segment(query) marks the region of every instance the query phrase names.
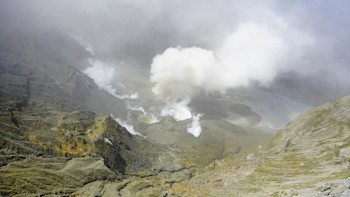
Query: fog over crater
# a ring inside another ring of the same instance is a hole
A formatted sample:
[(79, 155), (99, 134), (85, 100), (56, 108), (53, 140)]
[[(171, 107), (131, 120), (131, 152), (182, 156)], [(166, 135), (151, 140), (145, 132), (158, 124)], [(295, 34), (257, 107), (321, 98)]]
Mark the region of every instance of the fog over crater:
[[(190, 120), (186, 123), (188, 132), (199, 135), (202, 130), (199, 120), (208, 117), (223, 118), (235, 123), (253, 122), (238, 118), (240, 113), (232, 109), (232, 105), (240, 104), (249, 106), (251, 111), (261, 117), (261, 124), (274, 129), (280, 128), (293, 118), (317, 105), (350, 93), (349, 77), (350, 73), (349, 61), (350, 31), (348, 1), (340, 1), (329, 3), (322, 1), (291, 1), (287, 2), (271, 1), (264, 2), (248, 1), (222, 1), (216, 2), (205, 0), (199, 2), (191, 1), (169, 1), (153, 0), (145, 2), (137, 0), (69, 1), (42, 1), (38, 0), (22, 1), (2, 1), (0, 10), (1, 32), (11, 34), (45, 35), (53, 32), (68, 36), (82, 46), (89, 55), (82, 61), (71, 64), (93, 79), (99, 87), (115, 97), (124, 101), (127, 110), (132, 111), (121, 118), (131, 124), (135, 121), (132, 113), (141, 113), (143, 122), (157, 123), (167, 115), (178, 121)], [(76, 58), (72, 54), (61, 52), (61, 54), (42, 48), (45, 52), (61, 62)], [(221, 108), (223, 116), (205, 108), (208, 103)], [(48, 46), (59, 46), (60, 40), (51, 40)]]

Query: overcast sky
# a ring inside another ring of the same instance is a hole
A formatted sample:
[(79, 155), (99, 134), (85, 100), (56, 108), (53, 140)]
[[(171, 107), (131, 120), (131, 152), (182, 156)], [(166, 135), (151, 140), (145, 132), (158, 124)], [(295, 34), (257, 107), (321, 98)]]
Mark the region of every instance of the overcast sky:
[[(267, 41), (270, 37), (277, 38), (271, 41), (282, 42), (275, 44), (275, 48), (271, 49), (268, 57), (273, 60), (278, 59), (271, 68), (271, 60), (265, 62), (260, 69), (265, 72), (264, 65), (269, 70), (265, 76), (246, 74), (247, 79), (258, 82), (264, 88), (279, 92), (301, 102), (313, 105), (317, 105), (340, 96), (350, 94), (350, 8), (350, 2), (345, 0), (330, 1), (322, 0), (260, 1), (241, 1), (223, 0), (219, 1), (203, 0), (190, 1), (186, 0), (151, 0), (147, 1), (139, 0), (79, 0), (71, 1), (67, 0), (57, 1), (48, 0), (8, 1), (2, 0), (0, 7), (0, 21), (2, 29), (21, 31), (59, 31), (74, 36), (81, 37), (91, 44), (98, 56), (117, 62), (122, 61), (130, 62), (131, 67), (143, 69), (148, 76), (155, 56), (161, 55), (169, 48), (181, 47), (180, 52), (185, 48), (195, 47), (212, 52), (217, 62), (210, 66), (228, 65), (224, 62), (238, 61), (231, 58), (230, 53), (235, 51), (230, 43), (234, 42), (241, 34), (245, 35), (251, 32), (261, 37), (256, 38)], [(246, 86), (246, 82), (228, 81), (222, 88), (217, 88), (218, 84), (207, 84), (199, 85), (204, 89), (214, 86), (212, 90), (220, 90), (242, 84)], [(235, 72), (235, 66), (246, 65), (240, 60), (231, 67), (227, 66), (227, 71)], [(265, 61), (264, 54), (255, 54), (255, 50), (247, 59), (262, 55), (261, 60)], [(250, 52), (252, 47), (245, 50)]]

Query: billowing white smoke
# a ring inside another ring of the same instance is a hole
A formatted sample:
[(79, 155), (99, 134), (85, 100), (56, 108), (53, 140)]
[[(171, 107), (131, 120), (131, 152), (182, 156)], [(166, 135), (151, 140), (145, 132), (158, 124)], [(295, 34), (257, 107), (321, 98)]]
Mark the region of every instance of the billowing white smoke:
[(271, 26), (254, 24), (255, 23), (245, 23), (238, 26), (237, 31), (229, 35), (223, 40), (223, 44), (214, 51), (208, 50), (197, 47), (181, 48), (168, 48), (161, 54), (156, 56), (153, 60), (151, 67), (151, 80), (155, 85), (152, 90), (154, 94), (163, 99), (166, 104), (162, 111), (162, 115), (168, 115), (172, 116), (177, 120), (181, 120), (193, 118), (192, 122), (187, 131), (199, 137), (201, 131), (199, 123), (200, 115), (192, 115), (190, 110), (187, 105), (193, 96), (201, 89), (207, 92), (219, 91), (224, 92), (229, 88), (248, 86), (254, 83), (266, 87), (271, 83), (279, 72), (287, 69), (288, 65), (296, 59), (301, 56), (300, 52), (302, 48), (313, 43), (313, 39), (292, 29), (288, 29), (285, 23), (276, 24)]
[(187, 105), (189, 104), (190, 100), (190, 98), (188, 97), (183, 99), (178, 102), (176, 102), (168, 100), (166, 105), (161, 111), (161, 116), (170, 116), (174, 117), (175, 120), (180, 121), (188, 119), (192, 117), (192, 114), (190, 109)]
[(138, 99), (138, 94), (137, 92), (133, 94), (129, 95), (121, 95), (117, 94), (117, 90), (116, 89), (112, 87), (111, 83), (112, 83), (115, 71), (115, 69), (107, 64), (101, 61), (93, 59), (89, 59), (89, 63), (93, 66), (87, 68), (84, 72), (86, 74), (95, 81), (95, 82), (99, 87), (115, 97), (121, 99)]
[(200, 119), (202, 116), (202, 114), (198, 114), (193, 116), (192, 122), (191, 124), (187, 126), (187, 130), (189, 134), (190, 133), (194, 135), (195, 137), (199, 137), (202, 131), (202, 129), (200, 125)]
[(95, 81), (95, 82), (98, 86), (111, 94), (115, 93), (115, 91), (110, 84), (112, 82), (115, 70), (111, 67), (101, 61), (92, 59), (89, 59), (89, 63), (93, 66), (87, 68), (84, 72), (86, 74)]
[(159, 122), (161, 121), (157, 118), (158, 117), (153, 114), (149, 114), (147, 115), (150, 119), (149, 124), (154, 124)]
[(137, 111), (143, 113), (145, 116), (147, 114), (144, 108), (142, 107), (135, 107), (130, 105), (128, 101), (126, 104), (126, 108), (133, 111)]
[(133, 100), (138, 99), (138, 93), (136, 93), (138, 92), (134, 93), (130, 95), (125, 95), (127, 94), (121, 95), (119, 95), (115, 93), (113, 94), (112, 95), (118, 98), (123, 100), (124, 99), (129, 99)]
[(119, 123), (117, 124), (119, 124), (127, 129), (128, 132), (133, 135), (138, 135), (142, 136), (141, 134), (134, 130), (133, 125), (130, 124), (125, 121), (121, 120), (120, 118), (116, 118), (115, 121)]
[(129, 133), (133, 135), (137, 135), (142, 136), (139, 132), (135, 131), (133, 125), (129, 124), (128, 122), (123, 120), (119, 118), (117, 118), (112, 114), (110, 114), (111, 118), (112, 118), (119, 124), (123, 127), (126, 128)]

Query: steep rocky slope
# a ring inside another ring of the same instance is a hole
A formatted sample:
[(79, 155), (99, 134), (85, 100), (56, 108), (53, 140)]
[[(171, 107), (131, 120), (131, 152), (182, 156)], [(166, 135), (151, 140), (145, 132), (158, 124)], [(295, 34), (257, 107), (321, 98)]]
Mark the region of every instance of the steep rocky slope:
[(281, 130), (274, 136), (266, 147), (261, 150), (244, 154), (237, 156), (230, 162), (225, 163), (220, 167), (203, 175), (196, 177), (189, 182), (182, 185), (182, 187), (192, 187), (200, 191), (207, 191), (212, 196), (309, 196), (350, 196), (350, 101), (350, 96), (333, 101), (312, 110), (294, 120)]
[[(5, 77), (1, 82), (15, 85), (24, 80), (23, 84), (28, 82), (31, 87), (33, 100), (41, 99), (42, 100), (49, 96), (51, 100), (55, 100), (55, 103), (61, 103), (61, 105), (67, 106), (66, 110), (70, 110), (78, 106), (82, 109), (108, 114), (118, 111), (122, 115), (126, 115), (126, 109), (123, 102), (102, 90), (101, 91), (91, 78), (79, 71), (79, 68), (85, 68), (89, 65), (87, 61), (90, 55), (78, 42), (63, 34), (51, 32), (41, 32), (37, 33), (23, 32), (4, 32), (0, 31), (1, 36), (0, 41), (0, 66), (7, 70), (5, 73), (10, 73), (11, 77)], [(73, 103), (70, 107), (67, 103)]]
[[(84, 105), (79, 100), (75, 99), (52, 79), (44, 73), (21, 65), (12, 65), (6, 66), (2, 64), (0, 68), (0, 88), (1, 102), (0, 106), (1, 158), (1, 195), (13, 195), (17, 193), (29, 193), (66, 192), (71, 193), (73, 188), (80, 186), (87, 182), (98, 179), (115, 178), (126, 173), (127, 168), (125, 160), (129, 158), (145, 159), (145, 164), (148, 158), (134, 155), (142, 152), (132, 149), (139, 148), (139, 143), (143, 145), (141, 141), (134, 140), (126, 130), (109, 117), (86, 111), (74, 111), (84, 109)], [(128, 167), (132, 169), (143, 169), (140, 167)], [(125, 153), (122, 151), (130, 151), (135, 154)], [(132, 170), (131, 173), (138, 173)]]

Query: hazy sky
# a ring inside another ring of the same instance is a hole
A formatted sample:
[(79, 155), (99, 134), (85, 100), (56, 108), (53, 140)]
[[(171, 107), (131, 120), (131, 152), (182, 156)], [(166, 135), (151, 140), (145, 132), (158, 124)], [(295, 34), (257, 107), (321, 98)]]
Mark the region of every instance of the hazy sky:
[[(181, 54), (185, 48), (196, 47), (213, 53), (216, 62), (207, 68), (227, 67), (223, 72), (216, 75), (221, 76), (225, 73), (236, 73), (235, 78), (243, 76), (240, 82), (229, 80), (222, 84), (197, 83), (193, 84), (206, 89), (220, 90), (250, 83), (243, 80), (257, 82), (265, 88), (279, 92), (301, 102), (313, 105), (318, 105), (328, 100), (350, 93), (350, 8), (350, 2), (345, 0), (334, 1), (318, 0), (304, 1), (300, 0), (288, 1), (240, 1), (224, 0), (220, 1), (202, 0), (191, 1), (185, 0), (151, 0), (147, 1), (137, 0), (82, 0), (68, 1), (36, 0), (20, 1), (14, 0), (8, 1), (2, 0), (0, 7), (0, 26), (2, 30), (28, 32), (57, 31), (81, 37), (92, 45), (97, 56), (117, 62), (124, 61), (131, 67), (144, 69), (145, 75), (149, 75), (153, 58), (164, 53), (170, 47), (177, 48)], [(272, 41), (271, 48), (255, 46), (256, 41), (249, 41), (238, 44), (235, 40), (245, 39), (251, 40), (250, 34), (256, 39), (262, 41), (267, 45)], [(248, 59), (264, 62), (258, 67), (249, 67), (245, 70)], [(240, 55), (238, 52), (241, 46), (248, 45)], [(206, 74), (200, 80), (207, 81)], [(194, 77), (190, 74), (188, 78)], [(260, 50), (251, 50), (256, 48)]]

